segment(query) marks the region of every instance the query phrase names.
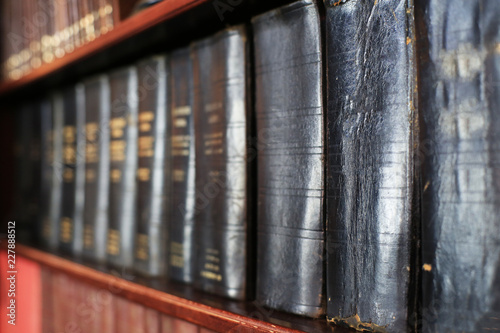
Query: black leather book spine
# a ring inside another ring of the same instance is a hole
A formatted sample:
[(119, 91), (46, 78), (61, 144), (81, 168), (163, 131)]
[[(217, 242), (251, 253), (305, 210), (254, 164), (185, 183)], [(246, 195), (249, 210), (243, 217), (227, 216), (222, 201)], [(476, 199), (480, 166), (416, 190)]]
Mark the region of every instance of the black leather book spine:
[(85, 150), (84, 123), (83, 86), (79, 84), (67, 89), (62, 92), (64, 116), (62, 137), (63, 135), (63, 159), (61, 205), (61, 213), (59, 227), (59, 249), (63, 252), (77, 256), (81, 255), (83, 247), (83, 227), (84, 171)]
[(321, 29), (318, 9), (313, 1), (302, 0), (253, 18), (255, 52), (257, 137), (258, 141), (258, 172), (257, 259), (257, 301), (269, 307), (306, 316), (317, 317), (324, 313), (324, 228), (324, 150), (323, 71)]
[(50, 179), (50, 193), (48, 196), (48, 213), (43, 219), (40, 233), (41, 237), (40, 245), (45, 249), (52, 251), (58, 250), (59, 246), (59, 224), (61, 213), (61, 198), (62, 186), (63, 164), (63, 107), (62, 94), (58, 92), (50, 96), (51, 115), (48, 119), (53, 123), (47, 125), (52, 128), (47, 135), (46, 160), (47, 158), (48, 168), (47, 172), (51, 172), (45, 176)]
[(40, 148), (41, 152), (40, 157), (41, 178), (40, 201), (40, 214), (36, 230), (37, 240), (39, 244), (46, 248), (48, 247), (48, 239), (44, 239), (44, 229), (46, 222), (50, 223), (50, 200), (52, 188), (52, 180), (53, 174), (52, 170), (53, 160), (53, 139), (54, 135), (53, 128), (54, 127), (52, 105), (49, 98), (43, 99), (39, 102), (40, 121), (41, 133)]
[(246, 153), (249, 109), (247, 105), (248, 101), (247, 82), (248, 60), (247, 39), (244, 26), (238, 26), (223, 31), (209, 38), (194, 43), (192, 47), (194, 96), (193, 112), (195, 119), (197, 168), (196, 169), (196, 215), (195, 219), (196, 269), (194, 283), (197, 288), (220, 295), (236, 299), (245, 299), (247, 295), (248, 279), (248, 236), (247, 181), (247, 170)]
[(193, 282), (194, 268), (194, 245), (193, 241), (194, 231), (195, 185), (195, 136), (192, 110), (193, 96), (193, 77), (192, 64), (189, 48), (183, 48), (172, 53), (169, 61), (171, 96), (170, 102), (171, 150), (171, 206), (168, 239), (168, 273), (170, 278), (177, 281), (188, 283)]
[(137, 225), (135, 239), (135, 261), (134, 268), (142, 275), (153, 277), (164, 276), (167, 260), (166, 248), (167, 244), (167, 235), (166, 235), (168, 219), (170, 178), (170, 150), (167, 143), (169, 120), (167, 116), (167, 105), (169, 93), (167, 83), (168, 78), (167, 67), (167, 56), (157, 55), (144, 60), (137, 64), (139, 95), (138, 132), (138, 162), (136, 179), (137, 183), (136, 212)]
[(415, 96), (416, 85), (414, 51), (413, 2), (396, 0), (380, 1), (326, 1), (327, 86), (327, 138), (328, 142), (327, 181), (328, 196), (327, 203), (327, 315), (330, 321), (358, 329), (393, 332), (401, 332), (409, 330), (408, 313), (413, 314), (411, 295), (412, 251), (416, 242), (412, 237), (416, 224), (412, 218), (413, 186), (415, 181), (414, 162), (415, 131), (416, 127)]
[(423, 190), (422, 203), (422, 332), (491, 332), (500, 330), (500, 147), (500, 2), (495, 0), (479, 1), (424, 0), (416, 2), (419, 91), (419, 108), (421, 112), (421, 128), (422, 186)]
[(107, 75), (101, 75), (85, 81), (85, 136), (86, 140), (85, 151), (85, 171), (83, 229), (83, 255), (85, 259), (100, 263), (106, 262), (106, 240), (108, 221), (109, 164), (109, 132), (110, 110), (110, 96), (109, 79)]
[(111, 108), (110, 123), (110, 177), (108, 209), (107, 260), (112, 266), (125, 272), (132, 268), (134, 255), (134, 239), (136, 227), (136, 201), (137, 141), (138, 137), (137, 126), (138, 102), (137, 92), (138, 92), (137, 70), (134, 65), (114, 71), (110, 75)]

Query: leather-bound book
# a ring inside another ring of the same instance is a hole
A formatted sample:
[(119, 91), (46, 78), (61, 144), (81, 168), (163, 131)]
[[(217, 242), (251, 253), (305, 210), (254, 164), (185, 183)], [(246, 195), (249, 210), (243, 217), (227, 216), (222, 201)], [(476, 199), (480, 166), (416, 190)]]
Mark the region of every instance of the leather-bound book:
[(414, 157), (416, 126), (415, 94), (416, 88), (412, 1), (333, 1), (326, 1), (327, 86), (327, 142), (328, 146), (327, 177), (327, 316), (331, 322), (359, 329), (393, 332), (403, 332), (409, 328), (408, 315), (413, 315), (414, 305), (412, 298), (414, 282), (411, 277), (415, 270), (412, 256), (416, 243), (414, 238), (417, 221), (413, 218), (414, 208), (413, 186), (415, 182)]
[(318, 9), (312, 0), (298, 1), (255, 17), (253, 21), (255, 46), (256, 126), (258, 144), (257, 177), (258, 212), (257, 217), (257, 275), (256, 300), (269, 307), (306, 316), (317, 317), (324, 313), (324, 236), (324, 152), (323, 67), (320, 20)]
[(110, 121), (110, 178), (108, 208), (107, 258), (110, 265), (117, 269), (122, 269), (124, 273), (132, 268), (134, 255), (134, 241), (136, 226), (136, 198), (137, 142), (138, 136), (137, 127), (138, 99), (137, 95), (138, 89), (137, 70), (135, 66), (129, 66), (110, 73), (111, 110)]
[(42, 207), (45, 213), (42, 217), (40, 235), (40, 245), (45, 249), (51, 251), (56, 251), (59, 247), (59, 222), (61, 214), (61, 198), (63, 174), (63, 106), (62, 95), (59, 91), (50, 96), (50, 100), (51, 114), (46, 117), (44, 121), (50, 121), (46, 125), (48, 130), (45, 135), (45, 148), (43, 153), (46, 165), (43, 174), (50, 183), (50, 192), (46, 198), (42, 198), (43, 202)]
[(416, 2), (418, 66), (419, 108), (421, 112), (421, 145), (420, 154), (422, 169), (422, 298), (421, 332), (492, 332), (500, 330), (500, 127), (500, 2), (494, 0), (480, 1), (425, 0)]
[(196, 171), (196, 211), (195, 224), (196, 268), (194, 283), (196, 287), (205, 291), (236, 299), (246, 299), (249, 285), (249, 258), (248, 252), (249, 242), (249, 213), (248, 204), (250, 200), (247, 181), (247, 138), (249, 113), (248, 102), (248, 50), (246, 30), (242, 26), (227, 29), (213, 36), (192, 44), (194, 97), (193, 112), (195, 121), (197, 166)]
[(170, 157), (170, 150), (167, 144), (169, 121), (167, 110), (167, 105), (169, 93), (167, 83), (167, 58), (163, 55), (157, 55), (144, 60), (137, 64), (139, 88), (138, 139), (138, 162), (136, 179), (137, 183), (136, 212), (137, 225), (135, 239), (135, 262), (134, 267), (140, 274), (153, 277), (165, 275), (167, 256), (166, 252), (167, 240), (166, 232), (167, 228), (169, 203), (170, 171), (168, 164)]
[(195, 185), (195, 141), (194, 124), (192, 112), (193, 94), (193, 81), (192, 64), (189, 48), (183, 48), (171, 53), (169, 63), (171, 96), (170, 100), (171, 152), (171, 188), (170, 219), (168, 237), (168, 274), (170, 278), (182, 282), (189, 283), (193, 281), (194, 269), (194, 245), (193, 241), (194, 231)]
[(85, 90), (85, 136), (86, 140), (85, 151), (85, 181), (84, 190), (85, 194), (83, 220), (83, 258), (102, 264), (106, 259), (106, 239), (108, 223), (108, 202), (109, 180), (109, 132), (110, 110), (110, 96), (109, 79), (107, 75), (101, 75), (89, 79), (84, 82)]
[(85, 156), (85, 138), (84, 134), (85, 118), (83, 87), (81, 83), (66, 89), (62, 91), (63, 107), (63, 129), (62, 133), (63, 147), (62, 189), (61, 198), (61, 214), (59, 222), (59, 249), (63, 252), (77, 256), (81, 255), (83, 247), (83, 219)]

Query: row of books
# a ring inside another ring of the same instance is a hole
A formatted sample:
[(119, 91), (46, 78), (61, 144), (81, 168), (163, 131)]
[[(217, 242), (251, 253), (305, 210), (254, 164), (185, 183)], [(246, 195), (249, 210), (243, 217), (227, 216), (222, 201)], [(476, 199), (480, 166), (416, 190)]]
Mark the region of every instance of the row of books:
[(60, 58), (112, 29), (117, 20), (116, 11), (116, 5), (113, 0), (86, 0), (82, 1), (72, 0), (6, 0), (2, 2), (2, 31), (5, 37), (2, 46), (2, 71), (4, 79), (18, 79), (45, 63), (51, 63), (55, 59)]
[[(23, 113), (41, 118), (41, 158), (42, 192), (39, 205), (44, 246), (108, 263), (113, 266), (193, 284), (201, 290), (236, 299), (254, 299), (266, 307), (317, 318), (326, 312), (330, 322), (363, 330), (398, 332), (421, 329), (426, 332), (463, 330), (469, 332), (499, 328), (499, 250), (500, 239), (498, 163), (497, 131), (499, 87), (488, 82), (498, 79), (498, 15), (473, 16), (475, 12), (500, 13), (500, 3), (493, 1), (422, 1), (415, 12), (412, 3), (396, 1), (326, 1), (324, 19), (316, 1), (302, 0), (257, 16), (248, 25), (233, 27), (165, 55), (156, 56), (66, 89)], [(21, 140), (36, 132), (27, 126)], [(34, 192), (29, 182), (24, 188), (28, 196)]]

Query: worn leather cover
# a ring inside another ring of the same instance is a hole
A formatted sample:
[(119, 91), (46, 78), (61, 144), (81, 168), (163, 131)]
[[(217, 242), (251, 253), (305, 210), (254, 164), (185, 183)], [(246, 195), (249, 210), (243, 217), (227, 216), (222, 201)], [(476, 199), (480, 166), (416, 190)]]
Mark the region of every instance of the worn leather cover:
[(79, 84), (66, 89), (62, 92), (64, 116), (63, 119), (63, 157), (61, 207), (61, 214), (59, 222), (59, 248), (63, 252), (77, 256), (81, 255), (83, 247), (83, 215), (85, 152), (84, 124), (85, 119), (83, 99), (83, 86)]
[(414, 166), (415, 133), (416, 129), (415, 94), (416, 85), (414, 51), (413, 5), (411, 0), (363, 1), (332, 1), (326, 1), (326, 31), (328, 96), (327, 129), (328, 140), (327, 263), (327, 315), (330, 321), (359, 329), (386, 332), (403, 332), (410, 329), (408, 317), (413, 314), (413, 281), (411, 277), (415, 270), (412, 264), (412, 255), (415, 245), (415, 223), (412, 217), (413, 188), (416, 178)]
[(192, 48), (194, 83), (194, 98), (193, 111), (195, 119), (197, 168), (196, 169), (196, 212), (195, 243), (197, 247), (196, 257), (197, 263), (194, 281), (195, 286), (206, 291), (236, 299), (246, 299), (248, 285), (247, 272), (248, 223), (247, 170), (246, 153), (249, 109), (247, 108), (248, 92), (247, 78), (248, 64), (247, 37), (244, 26), (240, 26), (227, 29), (211, 37), (194, 43)]
[(150, 276), (161, 276), (166, 274), (166, 269), (167, 224), (169, 220), (168, 212), (169, 208), (170, 168), (168, 164), (170, 160), (170, 150), (167, 142), (170, 122), (167, 111), (167, 106), (169, 93), (167, 84), (168, 80), (167, 59), (165, 55), (157, 55), (144, 60), (137, 65), (138, 71), (139, 94), (138, 135), (138, 168), (136, 176), (137, 188), (136, 211), (137, 225), (135, 239), (135, 259), (134, 268), (143, 275)]
[(110, 265), (117, 269), (123, 269), (123, 274), (133, 267), (134, 241), (136, 226), (136, 186), (137, 152), (138, 131), (137, 127), (138, 109), (138, 87), (137, 70), (135, 66), (129, 66), (114, 71), (109, 74), (110, 80), (111, 104), (110, 127), (110, 178), (108, 208), (107, 260)]
[(500, 167), (500, 112), (500, 2), (495, 0), (479, 1), (424, 0), (417, 2), (417, 14), (419, 74), (419, 107), (421, 111), (423, 172), (422, 239), (423, 285), (422, 332), (491, 332), (500, 330)]
[(171, 74), (170, 78), (171, 96), (170, 102), (171, 150), (171, 205), (168, 241), (168, 274), (170, 278), (182, 282), (189, 283), (193, 281), (194, 269), (194, 245), (193, 241), (194, 231), (195, 187), (195, 135), (192, 109), (193, 101), (193, 78), (192, 63), (190, 55), (190, 49), (186, 47), (172, 52), (170, 56), (169, 69)]
[(324, 182), (324, 143), (323, 70), (320, 18), (316, 4), (309, 0), (302, 0), (257, 16), (253, 20), (255, 50), (257, 142), (258, 154), (258, 164), (257, 273), (256, 300), (266, 306), (306, 316), (317, 317), (324, 313)]
[(106, 259), (106, 239), (108, 224), (108, 202), (109, 180), (109, 132), (110, 110), (110, 94), (109, 79), (107, 75), (101, 75), (88, 79), (85, 83), (85, 136), (86, 140), (85, 153), (85, 180), (84, 191), (85, 195), (83, 221), (83, 257), (94, 262), (103, 263)]

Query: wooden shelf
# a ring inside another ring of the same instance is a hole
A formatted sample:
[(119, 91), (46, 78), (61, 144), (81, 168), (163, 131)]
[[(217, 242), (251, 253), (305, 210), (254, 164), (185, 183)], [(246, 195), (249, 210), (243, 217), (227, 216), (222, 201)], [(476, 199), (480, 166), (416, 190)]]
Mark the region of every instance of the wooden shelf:
[(119, 277), (117, 272), (100, 267), (75, 262), (31, 247), (18, 244), (16, 248), (16, 254), (25, 257), (53, 270), (65, 273), (81, 281), (97, 287), (107, 289), (120, 296), (170, 316), (178, 318), (217, 332), (226, 332), (236, 330), (243, 332), (317, 332), (351, 333), (355, 331), (339, 327), (332, 327), (327, 324), (325, 319), (310, 319), (292, 315), (264, 308), (252, 302), (237, 302), (199, 292), (188, 286), (171, 282), (158, 281), (142, 279), (132, 276), (125, 278)]
[(204, 0), (165, 0), (145, 10), (118, 23), (111, 31), (80, 47), (60, 58), (56, 58), (53, 62), (44, 64), (18, 80), (11, 80), (0, 82), (0, 100), (5, 101), (14, 101), (62, 86), (73, 83), (87, 76), (107, 71), (115, 67), (128, 64), (152, 53), (168, 51), (180, 46), (184, 46), (196, 39), (205, 37), (229, 25), (249, 22), (250, 18), (258, 14), (293, 1), (291, 0), (269, 0), (265, 2), (258, 0), (243, 0), (222, 15), (215, 10), (214, 1)]
[(119, 23), (112, 30), (83, 46), (76, 49), (71, 53), (66, 54), (64, 57), (55, 59), (53, 62), (44, 64), (27, 75), (17, 80), (12, 80), (4, 82), (0, 84), (0, 95), (5, 95), (21, 87), (34, 82), (55, 72), (65, 69), (70, 65), (92, 56), (150, 28), (158, 24), (173, 18), (193, 8), (208, 2), (208, 0), (165, 0)]

